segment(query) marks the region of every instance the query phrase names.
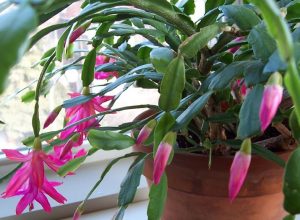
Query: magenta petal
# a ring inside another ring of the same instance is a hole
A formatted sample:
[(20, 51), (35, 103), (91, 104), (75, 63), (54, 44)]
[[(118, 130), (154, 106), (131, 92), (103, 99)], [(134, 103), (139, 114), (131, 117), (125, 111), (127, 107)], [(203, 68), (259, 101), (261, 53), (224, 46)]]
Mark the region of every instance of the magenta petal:
[(60, 155), (60, 159), (65, 157), (66, 154), (71, 151), (71, 150), (75, 143), (74, 142), (72, 139), (72, 137), (64, 146), (62, 151)]
[(81, 157), (86, 155), (87, 153), (85, 149), (81, 149), (74, 155), (74, 159), (75, 158)]
[(238, 151), (235, 155), (230, 171), (229, 190), (229, 197), (232, 202), (236, 197), (240, 190), (243, 184), (247, 174), (250, 165), (251, 159), (251, 154), (246, 154), (242, 152)]
[(17, 171), (9, 182), (7, 186), (6, 190), (3, 197), (4, 198), (10, 197), (16, 195), (19, 190), (24, 184), (28, 179), (31, 170), (29, 162), (28, 164), (27, 162), (24, 166)]
[(45, 181), (45, 183), (43, 189), (45, 192), (46, 193), (52, 198), (59, 203), (64, 204), (64, 203), (67, 199), (64, 197), (59, 193), (58, 192), (53, 186), (57, 186), (57, 183), (55, 182), (52, 183), (52, 182)]
[(96, 100), (99, 105), (100, 105), (105, 102), (112, 100), (114, 97), (115, 96), (103, 96), (99, 97), (95, 97), (98, 98)]
[(34, 198), (34, 194), (32, 193), (28, 193), (24, 195), (18, 203), (16, 209), (16, 214), (18, 215), (22, 214), (22, 213), (29, 204), (33, 202)]
[(51, 212), (51, 207), (48, 200), (44, 194), (40, 192), (39, 192), (36, 197), (35, 200), (39, 203), (40, 203), (43, 208), (46, 212)]
[(44, 182), (44, 169), (43, 152), (40, 150), (36, 151), (33, 151), (33, 155), (31, 164), (32, 172), (31, 171), (32, 179), (33, 183), (40, 189), (42, 186)]
[(19, 151), (10, 149), (2, 149), (2, 151), (6, 156), (9, 160), (20, 162), (25, 162), (31, 159), (31, 153), (30, 153), (26, 155), (21, 154)]
[(155, 155), (154, 161), (153, 180), (154, 184), (158, 184), (163, 174), (169, 158), (170, 154), (172, 150), (172, 146), (170, 144), (166, 143), (161, 143), (159, 146), (157, 151)]
[(97, 79), (101, 80), (102, 79), (106, 79), (110, 77), (112, 75), (108, 72), (104, 72), (100, 71), (102, 72), (95, 72), (94, 78)]
[(47, 157), (43, 158), (44, 162), (46, 163), (49, 168), (56, 172), (57, 172), (60, 165), (61, 164), (59, 164), (53, 160), (50, 158), (52, 157), (46, 156)]
[(77, 106), (76, 106), (66, 109), (66, 117), (69, 118), (73, 115), (79, 110), (80, 110), (81, 106), (79, 105)]
[(96, 57), (96, 64), (97, 66), (107, 63), (105, 61), (106, 57), (102, 55), (100, 55)]

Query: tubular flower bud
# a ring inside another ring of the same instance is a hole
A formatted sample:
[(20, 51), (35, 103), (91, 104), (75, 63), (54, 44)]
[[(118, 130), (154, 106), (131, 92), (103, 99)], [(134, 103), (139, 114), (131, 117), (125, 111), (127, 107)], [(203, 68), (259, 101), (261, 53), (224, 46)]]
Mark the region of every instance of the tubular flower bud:
[(283, 93), (282, 81), (282, 77), (279, 73), (275, 73), (270, 76), (270, 77), (264, 90), (262, 99), (260, 107), (259, 117), (261, 122), (261, 129), (263, 133), (269, 125), (272, 121), (273, 117), (274, 117), (281, 102)]
[(89, 22), (91, 21), (87, 22), (78, 27), (77, 29), (72, 32), (70, 37), (69, 40), (69, 44), (73, 43), (74, 42), (86, 31), (89, 26), (90, 26), (91, 22)]
[(77, 208), (73, 216), (73, 220), (79, 220), (81, 215), (83, 212), (83, 203), (81, 203)]
[(62, 108), (61, 104), (60, 106), (57, 106), (50, 114), (46, 120), (43, 127), (44, 129), (46, 128), (51, 124), (52, 124), (59, 114)]
[(158, 184), (165, 170), (165, 168), (167, 164), (175, 142), (176, 138), (176, 133), (172, 132), (168, 132), (170, 133), (167, 133), (159, 145), (156, 153), (154, 158), (154, 162), (153, 179), (154, 184)]
[(150, 121), (140, 130), (139, 134), (136, 140), (136, 144), (139, 145), (145, 142), (149, 137), (155, 127), (157, 123), (158, 122), (154, 119)]
[(63, 147), (63, 150), (62, 150), (60, 155), (60, 159), (65, 157), (67, 153), (71, 151), (72, 148), (78, 146), (78, 142), (81, 142), (83, 137), (81, 135), (77, 133), (76, 135), (75, 133)]
[(232, 163), (230, 171), (229, 190), (229, 197), (232, 202), (236, 197), (240, 190), (243, 184), (247, 174), (250, 165), (251, 159), (251, 140), (249, 139), (245, 139), (242, 144), (240, 151), (236, 152), (234, 159)]

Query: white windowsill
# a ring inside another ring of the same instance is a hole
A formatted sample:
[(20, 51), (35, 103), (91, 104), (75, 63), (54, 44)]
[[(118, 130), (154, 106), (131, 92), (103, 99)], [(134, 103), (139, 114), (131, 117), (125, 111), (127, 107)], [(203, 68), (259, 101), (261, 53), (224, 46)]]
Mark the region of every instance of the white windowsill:
[[(77, 170), (76, 175), (60, 178), (54, 173), (48, 170), (47, 172), (47, 176), (52, 182), (52, 180), (64, 182), (61, 186), (57, 187), (58, 191), (64, 195), (68, 200), (66, 204), (61, 205), (50, 199), (49, 200), (53, 209), (51, 214), (45, 213), (39, 205), (35, 202), (35, 209), (31, 212), (24, 212), (22, 216), (15, 217), (15, 208), (20, 198), (21, 197), (17, 197), (6, 199), (0, 199), (0, 219), (2, 220), (27, 219), (51, 220), (55, 219), (70, 218), (76, 208), (84, 198), (99, 178), (102, 172), (108, 163), (112, 159), (125, 154), (131, 151), (131, 149), (127, 149), (122, 151), (99, 151), (92, 156)], [(127, 158), (119, 161), (106, 176), (102, 183), (94, 193), (86, 204), (85, 209), (85, 213), (96, 212), (103, 210), (113, 209), (117, 207), (117, 200), (121, 182), (125, 176), (129, 167), (134, 159), (135, 158)], [(141, 179), (140, 185), (136, 193), (135, 202), (138, 202), (147, 200), (148, 192), (147, 182), (143, 176)], [(17, 164), (8, 163), (2, 160), (1, 163), (0, 176), (2, 176), (9, 170), (13, 168)], [(4, 192), (7, 182), (0, 184), (0, 193)], [(146, 208), (143, 209), (144, 217), (146, 214)], [(100, 218), (103, 219), (112, 219), (110, 218)], [(129, 210), (133, 210), (133, 208), (129, 208)], [(132, 207), (139, 207), (138, 205)]]
[[(147, 209), (148, 201), (140, 201), (142, 202), (137, 202), (132, 204), (126, 209), (125, 214), (123, 218), (123, 220), (147, 220)], [(112, 209), (111, 209), (95, 212), (83, 215), (84, 216), (81, 216), (80, 220), (111, 220), (112, 218), (118, 210), (118, 208), (114, 208)], [(72, 218), (68, 218), (66, 219), (62, 219), (65, 220), (72, 220)]]

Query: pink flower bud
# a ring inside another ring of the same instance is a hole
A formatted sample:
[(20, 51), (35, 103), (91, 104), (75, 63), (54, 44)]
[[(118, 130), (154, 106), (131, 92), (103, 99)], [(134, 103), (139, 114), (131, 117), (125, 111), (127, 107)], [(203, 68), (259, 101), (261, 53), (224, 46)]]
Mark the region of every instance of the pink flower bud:
[(268, 81), (267, 85), (265, 87), (260, 107), (259, 117), (261, 122), (261, 129), (263, 133), (272, 121), (273, 117), (274, 117), (281, 102), (283, 93), (282, 82), (282, 78), (280, 74), (279, 73), (275, 73), (273, 74), (272, 74)]
[(68, 152), (70, 152), (73, 147), (78, 146), (77, 142), (78, 140), (83, 138), (82, 135), (78, 134), (74, 134), (67, 142), (63, 147), (63, 150), (62, 150), (59, 158), (61, 159), (65, 157)]
[(81, 215), (83, 212), (83, 204), (81, 203), (77, 208), (73, 216), (73, 220), (79, 220)]
[(158, 184), (163, 174), (173, 148), (173, 144), (175, 143), (176, 137), (176, 133), (172, 132), (170, 132), (166, 134), (162, 141), (159, 145), (156, 153), (154, 158), (154, 162), (153, 179), (154, 184)]
[(72, 32), (70, 37), (69, 40), (69, 44), (73, 43), (74, 42), (86, 31), (89, 26), (90, 26), (91, 22), (87, 22), (85, 23), (77, 28), (77, 29)]
[(232, 202), (236, 197), (240, 190), (243, 184), (246, 177), (251, 160), (251, 140), (249, 139), (245, 139), (242, 144), (240, 151), (236, 152), (230, 171), (229, 190), (229, 197)]
[(56, 119), (60, 112), (62, 108), (62, 106), (57, 106), (50, 114), (46, 120), (43, 127), (44, 129), (46, 128), (51, 124), (52, 124), (55, 119)]
[(157, 122), (156, 121), (154, 118), (153, 120), (149, 121), (141, 130), (139, 133), (139, 134), (136, 140), (136, 145), (139, 145), (145, 142), (149, 137), (151, 133), (155, 127)]
[[(230, 53), (235, 53), (238, 49), (239, 51), (240, 46), (237, 46), (233, 47), (228, 50)], [(238, 38), (234, 39), (234, 42), (239, 42), (245, 39), (243, 38), (245, 37), (236, 37)]]

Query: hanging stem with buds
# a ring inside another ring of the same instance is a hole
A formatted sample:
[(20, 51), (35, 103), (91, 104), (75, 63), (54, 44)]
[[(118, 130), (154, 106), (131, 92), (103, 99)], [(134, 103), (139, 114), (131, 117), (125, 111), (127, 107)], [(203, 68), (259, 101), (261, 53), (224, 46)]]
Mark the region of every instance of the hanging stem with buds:
[(35, 104), (34, 111), (32, 119), (32, 124), (34, 135), (37, 141), (36, 140), (36, 144), (34, 144), (34, 148), (40, 148), (40, 141), (38, 141), (39, 139), (40, 128), (39, 109), (39, 98), (43, 81), (44, 77), (49, 66), (55, 57), (55, 51), (48, 59), (44, 65), (38, 80), (36, 88), (35, 97)]

